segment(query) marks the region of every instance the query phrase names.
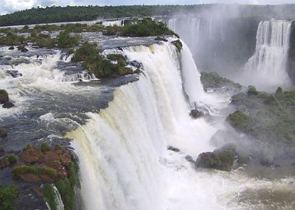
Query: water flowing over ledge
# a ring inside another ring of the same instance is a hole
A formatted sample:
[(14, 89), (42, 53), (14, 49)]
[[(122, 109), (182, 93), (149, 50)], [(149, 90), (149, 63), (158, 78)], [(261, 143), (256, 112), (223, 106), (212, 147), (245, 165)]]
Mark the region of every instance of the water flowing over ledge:
[[(121, 87), (115, 91), (114, 100), (110, 103), (108, 108), (98, 113), (88, 113), (90, 119), (86, 125), (68, 134), (68, 137), (75, 139), (74, 144), (80, 160), (82, 187), (82, 193), (86, 209), (145, 209), (166, 209), (170, 191), (168, 180), (172, 178), (167, 173), (166, 158), (168, 145), (176, 146), (187, 154), (197, 154), (203, 151), (210, 150), (209, 140), (216, 130), (202, 119), (193, 121), (188, 114), (190, 110), (185, 98), (184, 94), (180, 68), (181, 64), (175, 47), (167, 42), (160, 45), (153, 45), (149, 47), (140, 46), (123, 49), (128, 57), (143, 63), (144, 73), (138, 81)], [(194, 63), (181, 65), (196, 73), (184, 75), (185, 79), (198, 74)], [(201, 87), (200, 81), (196, 84), (191, 83), (187, 86), (193, 95), (193, 89), (197, 90)], [(181, 60), (187, 62), (193, 62), (190, 58)], [(188, 49), (184, 49), (184, 56), (188, 55)]]
[(289, 44), (291, 28), (291, 21), (279, 20), (271, 20), (269, 21), (264, 21), (260, 22), (257, 32), (256, 41), (256, 50), (253, 56), (249, 59), (244, 68), (243, 76), (239, 76), (241, 81), (241, 82), (254, 85), (261, 89), (267, 90), (271, 88), (275, 88), (278, 86), (289, 86), (291, 82), (288, 74), (287, 67)]

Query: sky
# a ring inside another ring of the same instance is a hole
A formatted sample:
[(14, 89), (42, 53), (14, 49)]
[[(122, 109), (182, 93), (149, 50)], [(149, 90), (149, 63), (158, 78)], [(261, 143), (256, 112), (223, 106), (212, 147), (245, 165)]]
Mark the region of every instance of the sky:
[(146, 4), (144, 5), (153, 4), (195, 4), (218, 3), (230, 3), (253, 4), (276, 4), (291, 3), (295, 3), (295, 0), (0, 0), (1, 5), (0, 8), (0, 14), (4, 14), (14, 12), (14, 11), (28, 9), (34, 7), (40, 6), (42, 7), (56, 5), (56, 6), (77, 5), (101, 5), (99, 6), (108, 5), (135, 5), (133, 4), (141, 5)]

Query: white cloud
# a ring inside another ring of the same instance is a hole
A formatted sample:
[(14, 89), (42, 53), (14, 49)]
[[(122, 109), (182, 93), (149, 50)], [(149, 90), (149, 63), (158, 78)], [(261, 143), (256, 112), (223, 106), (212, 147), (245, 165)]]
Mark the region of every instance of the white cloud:
[(11, 11), (27, 9), (31, 8), (36, 5), (37, 1), (38, 0), (4, 0), (4, 4), (1, 5), (1, 9), (4, 11)]

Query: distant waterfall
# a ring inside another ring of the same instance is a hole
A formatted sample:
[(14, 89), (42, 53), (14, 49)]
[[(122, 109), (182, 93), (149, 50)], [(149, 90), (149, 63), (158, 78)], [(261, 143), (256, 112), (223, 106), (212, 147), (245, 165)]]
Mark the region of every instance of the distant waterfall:
[[(197, 17), (178, 17), (172, 18), (168, 20), (168, 27), (172, 30), (179, 34), (182, 39), (189, 45), (189, 47), (193, 54), (197, 53), (197, 51), (199, 47), (202, 35), (201, 27), (201, 19)], [(212, 35), (209, 30), (209, 34), (210, 38)], [(207, 23), (210, 25), (211, 21)], [(202, 28), (203, 31), (205, 29), (203, 28)]]
[(257, 32), (256, 43), (256, 50), (253, 56), (250, 58), (245, 66), (244, 71), (246, 78), (247, 82), (257, 86), (257, 87), (262, 89), (266, 89), (270, 87), (275, 87), (281, 85), (288, 85), (290, 82), (287, 71), (287, 62), (289, 45), (290, 35), (291, 22), (282, 20), (271, 20), (269, 21), (263, 21), (259, 24)]
[[(86, 210), (164, 210), (168, 209), (175, 210), (180, 208), (183, 204), (184, 195), (181, 187), (176, 189), (174, 185), (178, 179), (179, 171), (170, 170), (168, 165), (174, 161), (167, 162), (167, 146), (171, 145), (180, 149), (187, 154), (193, 155), (212, 149), (209, 144), (209, 140), (216, 130), (203, 119), (193, 120), (189, 117), (189, 106), (186, 102), (184, 94), (181, 73), (181, 62), (176, 49), (171, 43), (163, 43), (150, 46), (137, 46), (124, 49), (125, 55), (129, 58), (141, 62), (144, 67), (144, 72), (140, 77), (139, 81), (122, 86), (115, 91), (114, 100), (110, 102), (109, 107), (99, 113), (88, 113), (89, 119), (87, 123), (80, 128), (68, 134), (70, 138), (75, 139), (74, 146), (80, 159), (82, 195)], [(197, 78), (190, 78), (188, 87), (192, 93), (194, 89), (198, 93), (201, 87), (197, 72), (188, 72), (197, 70), (190, 54), (185, 46), (183, 56), (190, 56), (182, 62), (190, 62), (185, 64), (185, 75)], [(195, 204), (188, 203), (186, 210), (195, 209), (196, 205), (210, 209), (218, 209), (214, 196), (203, 197), (198, 190), (192, 194), (197, 196), (189, 201)], [(201, 187), (204, 182), (204, 178), (200, 179), (189, 176), (200, 184), (194, 187)], [(183, 185), (190, 188), (192, 183), (184, 181)], [(183, 157), (181, 164), (185, 165), (189, 164)], [(209, 191), (209, 195), (216, 191)]]

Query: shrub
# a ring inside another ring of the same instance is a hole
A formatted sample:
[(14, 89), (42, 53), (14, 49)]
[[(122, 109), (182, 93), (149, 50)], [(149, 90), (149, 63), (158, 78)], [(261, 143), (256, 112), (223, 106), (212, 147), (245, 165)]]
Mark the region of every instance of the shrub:
[(5, 157), (7, 158), (7, 159), (11, 165), (13, 165), (17, 163), (18, 158), (15, 154), (11, 154)]
[(111, 54), (107, 55), (107, 58), (112, 61), (116, 61), (119, 65), (124, 66), (128, 65), (127, 64), (126, 58), (122, 55), (120, 54)]
[(283, 89), (280, 87), (278, 87), (275, 93), (276, 96), (281, 96), (283, 93)]
[(172, 44), (174, 44), (174, 45), (177, 49), (179, 53), (181, 51), (183, 46), (182, 42), (178, 39), (178, 40), (173, 41)]
[(64, 204), (64, 209), (66, 210), (70, 210), (75, 209), (75, 189), (73, 185), (71, 183), (69, 179), (63, 179), (65, 180), (61, 180), (56, 183), (56, 186), (60, 194)]
[(258, 93), (255, 87), (253, 86), (249, 86), (248, 89), (247, 93), (249, 96), (252, 95), (258, 95)]
[(131, 37), (139, 36), (137, 37), (146, 36), (152, 36), (171, 35), (175, 35), (175, 33), (168, 28), (164, 23), (158, 22), (153, 21), (151, 18), (145, 18), (145, 19), (137, 21), (135, 24), (128, 24), (123, 27), (121, 34), (123, 36), (133, 36)]
[(18, 191), (16, 187), (14, 186), (0, 186), (0, 209), (7, 210), (16, 210), (15, 205), (15, 200), (17, 199), (18, 195)]
[(99, 50), (96, 44), (84, 43), (81, 47), (76, 50), (72, 59), (72, 61), (77, 62), (81, 61), (94, 60), (98, 55), (100, 51)]
[(45, 142), (41, 144), (41, 149), (40, 147), (41, 151), (42, 152), (44, 153), (50, 151), (50, 145), (49, 147), (48, 143)]
[(53, 185), (49, 184), (45, 184), (43, 190), (43, 195), (45, 200), (48, 204), (49, 205), (51, 210), (57, 210), (57, 206), (55, 190), (54, 191)]
[(38, 176), (42, 175), (46, 175), (52, 178), (55, 178), (57, 174), (57, 171), (55, 169), (45, 166), (35, 166), (23, 165), (19, 165), (21, 166), (16, 166), (12, 171), (13, 175), (16, 177), (18, 177), (25, 174), (32, 174)]
[(249, 116), (244, 113), (240, 111), (237, 111), (229, 115), (227, 119), (229, 122), (233, 127), (243, 131), (247, 130), (250, 122), (250, 120)]
[(59, 48), (71, 48), (77, 46), (79, 43), (79, 38), (76, 36), (71, 36), (69, 32), (65, 31), (64, 31), (60, 32), (60, 33), (57, 38), (57, 44)]
[[(101, 55), (99, 50), (96, 44), (84, 43), (80, 48), (76, 50), (72, 59), (72, 61), (81, 62), (82, 62), (83, 67), (87, 69), (89, 72), (94, 74), (97, 78), (101, 78), (113, 76), (118, 75), (123, 75), (127, 74), (132, 73), (132, 69), (125, 67), (127, 64), (126, 59), (124, 56), (120, 55), (110, 55), (106, 57), (110, 59), (110, 60)], [(114, 64), (109, 60), (116, 61), (117, 61), (117, 64)]]

